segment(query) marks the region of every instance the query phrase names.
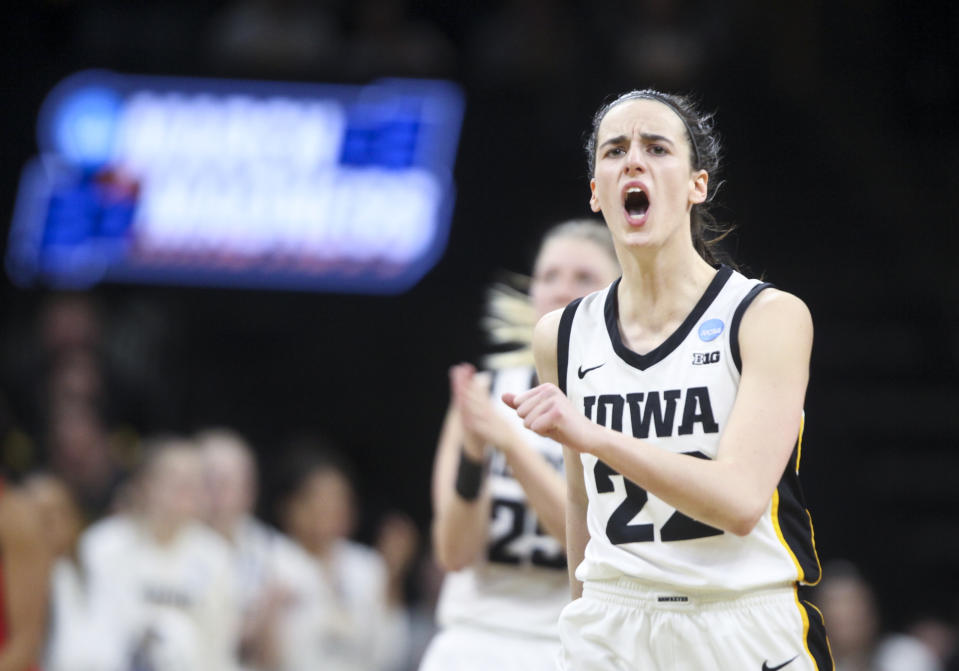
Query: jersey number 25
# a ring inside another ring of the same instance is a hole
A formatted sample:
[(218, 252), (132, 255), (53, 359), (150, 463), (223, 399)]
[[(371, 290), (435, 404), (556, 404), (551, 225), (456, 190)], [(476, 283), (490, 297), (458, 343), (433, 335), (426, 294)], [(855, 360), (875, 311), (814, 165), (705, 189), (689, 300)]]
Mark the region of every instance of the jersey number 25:
[[(506, 533), (495, 539), (489, 546), (488, 555), (489, 561), (498, 563), (516, 565), (528, 562), (536, 566), (545, 568), (564, 569), (566, 565), (565, 547), (555, 552), (547, 552), (537, 546), (524, 552), (519, 549), (517, 541), (531, 531), (526, 528), (534, 522), (528, 515), (528, 509), (524, 502), (494, 497), (491, 502), (491, 519), (505, 518), (509, 519), (509, 527)], [(536, 522), (534, 540), (553, 540)]]

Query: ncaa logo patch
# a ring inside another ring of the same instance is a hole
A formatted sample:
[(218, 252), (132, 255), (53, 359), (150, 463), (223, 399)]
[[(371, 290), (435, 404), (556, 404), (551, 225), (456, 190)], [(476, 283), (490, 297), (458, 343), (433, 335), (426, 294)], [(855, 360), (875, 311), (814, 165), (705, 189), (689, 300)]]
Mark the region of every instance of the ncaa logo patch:
[(713, 318), (704, 322), (699, 326), (698, 334), (700, 339), (705, 342), (709, 342), (720, 336), (724, 329), (724, 323), (722, 320)]

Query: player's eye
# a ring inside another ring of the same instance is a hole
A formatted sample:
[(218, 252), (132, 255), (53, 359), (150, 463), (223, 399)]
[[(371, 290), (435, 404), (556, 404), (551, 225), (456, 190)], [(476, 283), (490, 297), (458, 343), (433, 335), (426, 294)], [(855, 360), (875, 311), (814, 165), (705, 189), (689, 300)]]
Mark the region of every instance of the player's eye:
[(536, 279), (541, 282), (549, 283), (555, 281), (557, 278), (557, 270), (547, 270), (539, 275)]
[(625, 153), (624, 147), (619, 146), (609, 147), (603, 156), (612, 157), (619, 156)]
[(597, 279), (592, 273), (584, 272), (577, 273), (575, 278), (577, 283), (581, 286), (591, 286), (597, 283)]
[(668, 150), (665, 146), (658, 144), (653, 144), (648, 147), (648, 150), (651, 154), (659, 156), (668, 154)]

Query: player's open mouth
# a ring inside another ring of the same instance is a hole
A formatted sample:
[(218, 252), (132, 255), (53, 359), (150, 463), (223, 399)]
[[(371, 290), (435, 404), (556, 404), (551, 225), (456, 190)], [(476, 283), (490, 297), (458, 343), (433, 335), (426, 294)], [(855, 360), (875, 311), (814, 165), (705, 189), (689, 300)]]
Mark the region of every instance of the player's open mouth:
[(630, 223), (639, 224), (643, 223), (649, 207), (649, 198), (645, 191), (637, 187), (630, 187), (625, 194), (624, 206), (628, 216)]

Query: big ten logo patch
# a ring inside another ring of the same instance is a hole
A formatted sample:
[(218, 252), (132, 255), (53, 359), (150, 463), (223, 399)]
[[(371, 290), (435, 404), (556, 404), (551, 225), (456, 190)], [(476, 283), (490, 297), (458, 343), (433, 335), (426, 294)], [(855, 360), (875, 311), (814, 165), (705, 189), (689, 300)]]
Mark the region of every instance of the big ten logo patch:
[(714, 351), (712, 352), (697, 352), (693, 353), (692, 360), (692, 365), (704, 365), (716, 363), (720, 362), (720, 351)]

